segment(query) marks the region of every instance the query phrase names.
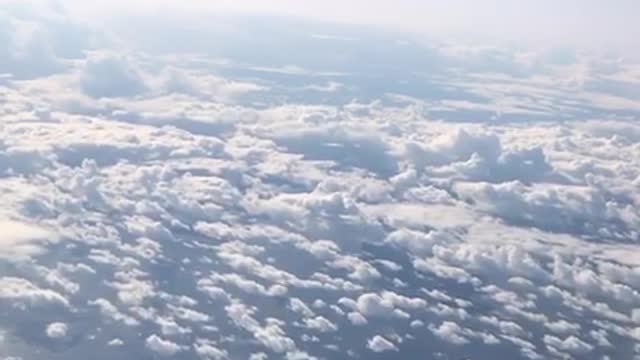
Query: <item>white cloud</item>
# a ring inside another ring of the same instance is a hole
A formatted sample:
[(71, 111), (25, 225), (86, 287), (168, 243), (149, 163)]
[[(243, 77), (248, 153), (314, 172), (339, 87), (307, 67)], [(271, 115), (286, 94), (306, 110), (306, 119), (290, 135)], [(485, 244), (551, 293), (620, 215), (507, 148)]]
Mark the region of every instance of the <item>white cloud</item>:
[(321, 316), (316, 316), (318, 317), (304, 319), (305, 325), (310, 329), (316, 330), (320, 332), (333, 332), (338, 330), (338, 327), (333, 323), (325, 318)]
[(0, 301), (4, 300), (17, 305), (30, 307), (49, 306), (68, 307), (69, 303), (68, 299), (56, 292), (48, 289), (44, 289), (23, 278), (7, 277), (0, 277)]
[(363, 314), (369, 316), (380, 316), (382, 317), (393, 316), (394, 304), (390, 301), (384, 299), (376, 294), (371, 293), (367, 294), (364, 294), (359, 297), (357, 301), (357, 309)]
[(89, 302), (89, 305), (97, 306), (101, 314), (108, 319), (115, 321), (120, 321), (129, 326), (139, 325), (139, 323), (136, 319), (126, 314), (122, 313), (119, 309), (106, 299), (100, 298)]
[(291, 298), (290, 301), (290, 306), (293, 311), (302, 315), (306, 317), (311, 317), (315, 315), (314, 313), (301, 299), (297, 298)]
[(367, 347), (371, 350), (375, 352), (398, 351), (397, 347), (391, 342), (382, 336), (376, 334), (373, 338), (369, 339), (367, 343)]
[(420, 320), (413, 320), (410, 324), (411, 327), (414, 328), (420, 328), (425, 326), (424, 322), (423, 322)]
[(113, 54), (100, 54), (98, 53), (89, 58), (80, 76), (80, 86), (83, 92), (89, 96), (96, 98), (126, 97), (140, 95), (147, 91), (147, 86), (141, 73), (124, 57)]
[(55, 339), (65, 338), (67, 335), (69, 329), (67, 324), (59, 322), (49, 324), (46, 328), (46, 333), (48, 337)]
[(145, 342), (145, 346), (154, 352), (161, 356), (169, 357), (174, 355), (183, 350), (181, 346), (169, 340), (166, 340), (160, 337), (155, 334), (153, 334), (146, 338)]
[(227, 352), (216, 347), (215, 344), (211, 344), (203, 341), (199, 343), (194, 344), (195, 351), (201, 359), (216, 360), (220, 360), (229, 358)]
[(366, 318), (361, 314), (358, 312), (351, 312), (347, 314), (347, 316), (349, 320), (353, 325), (360, 326), (366, 325), (368, 322)]
[[(69, 39), (66, 56), (54, 38), (73, 36), (37, 22), (63, 17), (62, 9), (31, 13), (12, 4), (9, 27), (0, 29), (0, 39), (9, 39), (8, 60), (0, 60), (0, 93), (0, 301), (10, 350), (27, 359), (64, 345), (67, 356), (80, 357), (98, 347), (124, 359), (132, 348), (137, 356), (198, 357), (203, 359), (264, 358), (310, 359), (331, 357), (333, 351), (363, 358), (368, 350), (404, 353), (410, 346), (452, 357), (460, 344), (502, 352), (510, 358), (633, 356), (640, 310), (638, 248), (640, 163), (637, 156), (640, 128), (635, 122), (640, 68), (635, 62), (570, 51), (554, 60), (535, 49), (510, 49), (492, 46), (422, 45), (396, 34), (376, 34), (344, 27), (300, 23), (276, 51), (259, 40), (292, 25), (282, 20), (263, 19), (238, 29), (233, 21), (211, 21), (205, 40), (197, 20), (188, 23), (195, 33), (184, 45), (172, 19), (162, 24), (166, 31), (153, 35), (171, 47), (183, 45), (196, 53), (155, 53), (110, 31), (91, 52), (79, 39)], [(52, 61), (65, 67), (36, 74), (21, 74), (15, 69), (17, 54), (28, 64)], [(212, 47), (220, 47), (231, 59), (213, 59)], [(143, 32), (152, 25), (137, 17), (134, 24)], [(77, 337), (75, 333), (86, 327), (101, 330)], [(230, 43), (217, 41), (219, 30), (228, 35)]]
[(117, 338), (115, 338), (111, 340), (106, 344), (109, 346), (120, 346), (124, 345), (124, 343), (121, 339)]
[(0, 220), (0, 226), (3, 230), (3, 235), (0, 236), (0, 258), (19, 260), (34, 255), (39, 255), (47, 244), (57, 242), (58, 236), (54, 231), (34, 224), (30, 224), (11, 220)]
[(252, 333), (256, 340), (272, 351), (279, 354), (295, 355), (297, 352), (297, 347), (295, 341), (288, 337), (282, 327), (285, 324), (280, 320), (273, 318), (266, 319), (264, 326), (251, 316), (256, 310), (247, 308), (245, 305), (237, 302), (225, 307), (227, 314), (234, 322), (238, 326)]
[(468, 343), (469, 341), (464, 335), (464, 331), (457, 323), (449, 321), (445, 321), (437, 327), (430, 325), (430, 329), (434, 335), (447, 342), (458, 345), (462, 345)]
[(545, 324), (546, 327), (550, 329), (553, 333), (564, 335), (570, 334), (574, 334), (574, 335), (578, 334), (580, 330), (580, 325), (571, 323), (562, 319), (557, 321)]
[(549, 346), (553, 347), (559, 350), (564, 351), (571, 353), (575, 355), (579, 355), (587, 353), (593, 350), (593, 346), (586, 343), (573, 335), (566, 338), (564, 340), (547, 334), (544, 338), (544, 342)]

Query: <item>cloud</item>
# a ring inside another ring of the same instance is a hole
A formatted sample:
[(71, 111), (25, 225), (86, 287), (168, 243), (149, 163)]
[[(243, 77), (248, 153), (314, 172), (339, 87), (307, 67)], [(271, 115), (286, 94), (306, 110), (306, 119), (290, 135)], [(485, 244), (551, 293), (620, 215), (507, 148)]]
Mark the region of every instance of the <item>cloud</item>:
[(98, 307), (101, 314), (108, 319), (115, 321), (120, 321), (129, 326), (134, 326), (140, 323), (134, 318), (123, 313), (109, 301), (103, 298), (100, 298), (89, 302), (89, 305), (96, 306)]
[(555, 348), (562, 351), (566, 351), (573, 354), (578, 355), (587, 353), (592, 351), (593, 347), (574, 336), (570, 336), (563, 340), (553, 336), (548, 335), (544, 337), (544, 341), (547, 346)]
[(48, 306), (62, 308), (70, 306), (68, 299), (62, 295), (52, 290), (40, 288), (31, 282), (23, 278), (7, 277), (0, 277), (0, 283), (2, 286), (2, 290), (0, 290), (0, 299), (16, 305), (28, 308), (33, 307)]
[(0, 219), (0, 226), (3, 230), (4, 234), (0, 236), (0, 257), (6, 259), (20, 260), (35, 255), (40, 254), (48, 243), (55, 243), (58, 239), (58, 235), (49, 229), (37, 225), (9, 220), (4, 220)]
[(394, 344), (380, 335), (377, 335), (367, 341), (367, 347), (374, 352), (396, 351), (398, 350)]
[(411, 142), (405, 146), (405, 156), (413, 160), (417, 168), (421, 170), (426, 167), (428, 172), (457, 174), (462, 177), (493, 182), (501, 182), (518, 179), (525, 181), (533, 181), (548, 178), (552, 173), (552, 168), (547, 162), (544, 152), (541, 148), (517, 149), (511, 151), (503, 149), (500, 138), (494, 134), (488, 133), (479, 133), (471, 134), (460, 128), (448, 134), (443, 135), (435, 139), (426, 146)]
[(6, 73), (10, 73), (19, 78), (28, 78), (46, 75), (60, 71), (64, 68), (62, 64), (56, 57), (47, 43), (46, 34), (45, 30), (41, 29), (38, 24), (33, 22), (17, 21), (9, 14), (2, 12), (0, 15), (0, 22), (3, 24), (0, 27), (0, 36), (3, 40), (3, 48), (0, 52), (2, 59), (0, 62), (0, 72)]
[(215, 344), (211, 344), (206, 342), (202, 342), (194, 344), (195, 351), (201, 359), (206, 359), (219, 360), (228, 358), (227, 352), (216, 347)]
[(437, 327), (430, 327), (430, 330), (438, 337), (447, 342), (459, 345), (465, 344), (469, 342), (463, 335), (464, 331), (457, 323), (446, 321), (441, 324)]
[(47, 336), (51, 338), (56, 339), (64, 338), (66, 337), (68, 332), (68, 328), (67, 324), (58, 322), (54, 323), (52, 323), (47, 326), (46, 331)]
[(181, 68), (171, 67), (167, 67), (164, 72), (160, 80), (165, 91), (169, 93), (185, 94), (191, 96), (199, 97), (203, 99), (213, 99), (217, 101), (230, 103), (244, 95), (256, 92), (261, 92), (269, 90), (263, 86), (251, 82), (233, 81), (206, 73), (195, 73), (187, 71)]
[(347, 316), (350, 322), (354, 325), (359, 326), (365, 325), (369, 322), (368, 321), (361, 313), (357, 312), (351, 312), (347, 314)]
[[(632, 358), (637, 352), (640, 273), (637, 255), (640, 170), (634, 84), (640, 82), (640, 67), (632, 60), (568, 50), (551, 53), (534, 48), (423, 42), (405, 35), (355, 27), (266, 18), (217, 17), (205, 27), (195, 18), (165, 20), (154, 39), (167, 45), (159, 52), (136, 43), (141, 38), (120, 37), (122, 28), (103, 29), (89, 18), (80, 19), (105, 41), (91, 45), (81, 41), (86, 32), (75, 29), (67, 47), (50, 39), (59, 37), (49, 25), (54, 19), (66, 23), (63, 9), (29, 10), (21, 6), (0, 12), (11, 18), (0, 31), (8, 43), (0, 83), (0, 230), (0, 302), (4, 311), (0, 316), (7, 356), (85, 358), (99, 353), (109, 358), (179, 357), (209, 359), (264, 358), (308, 359), (402, 355), (453, 358), (468, 350), (481, 357), (530, 358)], [(35, 61), (51, 61), (64, 66), (32, 74), (20, 73), (14, 56), (19, 53)], [(151, 25), (140, 18), (130, 19), (142, 35)]]
[(182, 347), (172, 341), (163, 339), (157, 335), (153, 334), (145, 339), (145, 344), (147, 348), (161, 356), (169, 357), (173, 356), (182, 350)]
[(402, 318), (410, 316), (403, 310), (415, 310), (423, 308), (427, 305), (424, 300), (416, 298), (410, 298), (390, 292), (385, 292), (380, 295), (373, 293), (364, 294), (359, 297), (355, 305), (359, 312), (365, 316), (380, 317), (392, 317), (397, 316)]
[(147, 86), (141, 73), (125, 58), (121, 56), (107, 53), (108, 54), (96, 54), (88, 59), (80, 76), (80, 87), (85, 94), (92, 97), (97, 98), (128, 97), (144, 94), (147, 90)]
[(487, 204), (487, 211), (497, 215), (510, 222), (523, 225), (532, 225), (548, 231), (564, 232), (575, 234), (584, 234), (594, 230), (587, 228), (593, 226), (604, 235), (608, 233), (619, 233), (626, 237), (632, 236), (629, 227), (633, 227), (638, 221), (637, 214), (628, 211), (628, 205), (611, 200), (598, 189), (591, 186), (578, 187), (534, 186), (529, 187), (518, 181), (494, 185), (488, 184), (473, 184), (469, 187), (465, 184), (458, 185), (457, 190), (462, 196), (467, 196), (481, 206)]
[(333, 332), (338, 330), (337, 326), (322, 316), (317, 316), (319, 317), (304, 319), (305, 325), (310, 329), (316, 330), (320, 332)]
[(93, 47), (94, 35), (89, 27), (85, 26), (83, 21), (66, 14), (54, 5), (45, 1), (16, 1), (8, 0), (3, 2), (3, 7), (0, 11), (0, 37), (5, 45), (0, 50), (0, 73), (10, 73), (17, 79), (33, 79), (38, 77), (52, 75), (68, 69), (67, 60), (82, 58), (84, 51)]

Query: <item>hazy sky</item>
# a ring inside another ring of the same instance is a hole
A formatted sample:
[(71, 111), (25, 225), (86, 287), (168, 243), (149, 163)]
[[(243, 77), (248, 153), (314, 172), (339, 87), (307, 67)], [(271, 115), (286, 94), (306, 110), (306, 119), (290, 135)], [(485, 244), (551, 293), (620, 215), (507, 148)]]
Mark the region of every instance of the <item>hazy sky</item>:
[(487, 37), (500, 40), (536, 42), (596, 47), (607, 46), (622, 50), (635, 52), (633, 42), (640, 34), (640, 26), (636, 20), (640, 4), (633, 0), (606, 1), (602, 0), (568, 0), (564, 1), (542, 0), (535, 1), (485, 0), (454, 0), (446, 1), (420, 0), (351, 0), (347, 1), (333, 0), (287, 0), (273, 1), (251, 0), (220, 0), (214, 1), (192, 0), (134, 0), (96, 1), (60, 0), (64, 4), (81, 12), (105, 15), (105, 9), (114, 10), (113, 14), (128, 12), (154, 13), (161, 16), (167, 16), (179, 10), (189, 11), (238, 12), (245, 13), (287, 15), (350, 23), (376, 24), (414, 32), (455, 36)]

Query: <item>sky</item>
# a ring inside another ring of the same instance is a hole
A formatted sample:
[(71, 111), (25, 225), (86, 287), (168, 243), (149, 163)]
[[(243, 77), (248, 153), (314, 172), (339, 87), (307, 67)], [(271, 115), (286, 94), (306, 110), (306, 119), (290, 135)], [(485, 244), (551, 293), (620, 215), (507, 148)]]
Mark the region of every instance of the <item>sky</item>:
[(114, 16), (128, 12), (149, 13), (170, 18), (172, 12), (193, 12), (265, 14), (281, 16), (293, 16), (311, 19), (352, 24), (367, 24), (427, 35), (454, 36), (459, 39), (505, 41), (570, 46), (610, 48), (637, 56), (634, 40), (640, 33), (640, 26), (635, 19), (638, 4), (632, 0), (621, 0), (614, 3), (602, 0), (571, 0), (558, 2), (552, 0), (528, 1), (488, 0), (475, 1), (465, 0), (442, 1), (422, 0), (397, 0), (306, 1), (286, 0), (268, 2), (256, 0), (187, 1), (165, 0), (156, 1), (146, 0), (124, 1), (117, 0), (105, 2), (77, 2), (71, 7), (88, 14), (103, 17), (105, 9)]
[(632, 21), (639, 5), (619, 0), (614, 7), (598, 1), (392, 1), (179, 1), (1, 1), (0, 13), (0, 360), (143, 360), (502, 359), (640, 359), (640, 62), (634, 55), (638, 26)]

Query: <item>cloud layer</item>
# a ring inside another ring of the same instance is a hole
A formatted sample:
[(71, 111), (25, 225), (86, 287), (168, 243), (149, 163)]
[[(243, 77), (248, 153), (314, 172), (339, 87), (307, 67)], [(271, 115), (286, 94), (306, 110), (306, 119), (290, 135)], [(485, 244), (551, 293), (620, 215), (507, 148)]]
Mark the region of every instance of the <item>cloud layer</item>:
[[(415, 359), (419, 358), (624, 359), (640, 356), (640, 262), (638, 256), (640, 217), (640, 127), (636, 122), (639, 111), (640, 64), (597, 53), (540, 51), (430, 43), (364, 28), (280, 20), (241, 27), (237, 17), (204, 29), (194, 20), (193, 28), (177, 30), (168, 44), (146, 42), (144, 32), (130, 38), (85, 25), (59, 8), (40, 14), (33, 8), (7, 7), (0, 35), (14, 45), (1, 49), (0, 74), (0, 132), (0, 357), (11, 359), (159, 359)], [(61, 48), (48, 40), (67, 34), (80, 38)], [(263, 43), (275, 33), (280, 43)], [(232, 33), (234, 41), (214, 42)], [(196, 34), (193, 42), (179, 42)]]

